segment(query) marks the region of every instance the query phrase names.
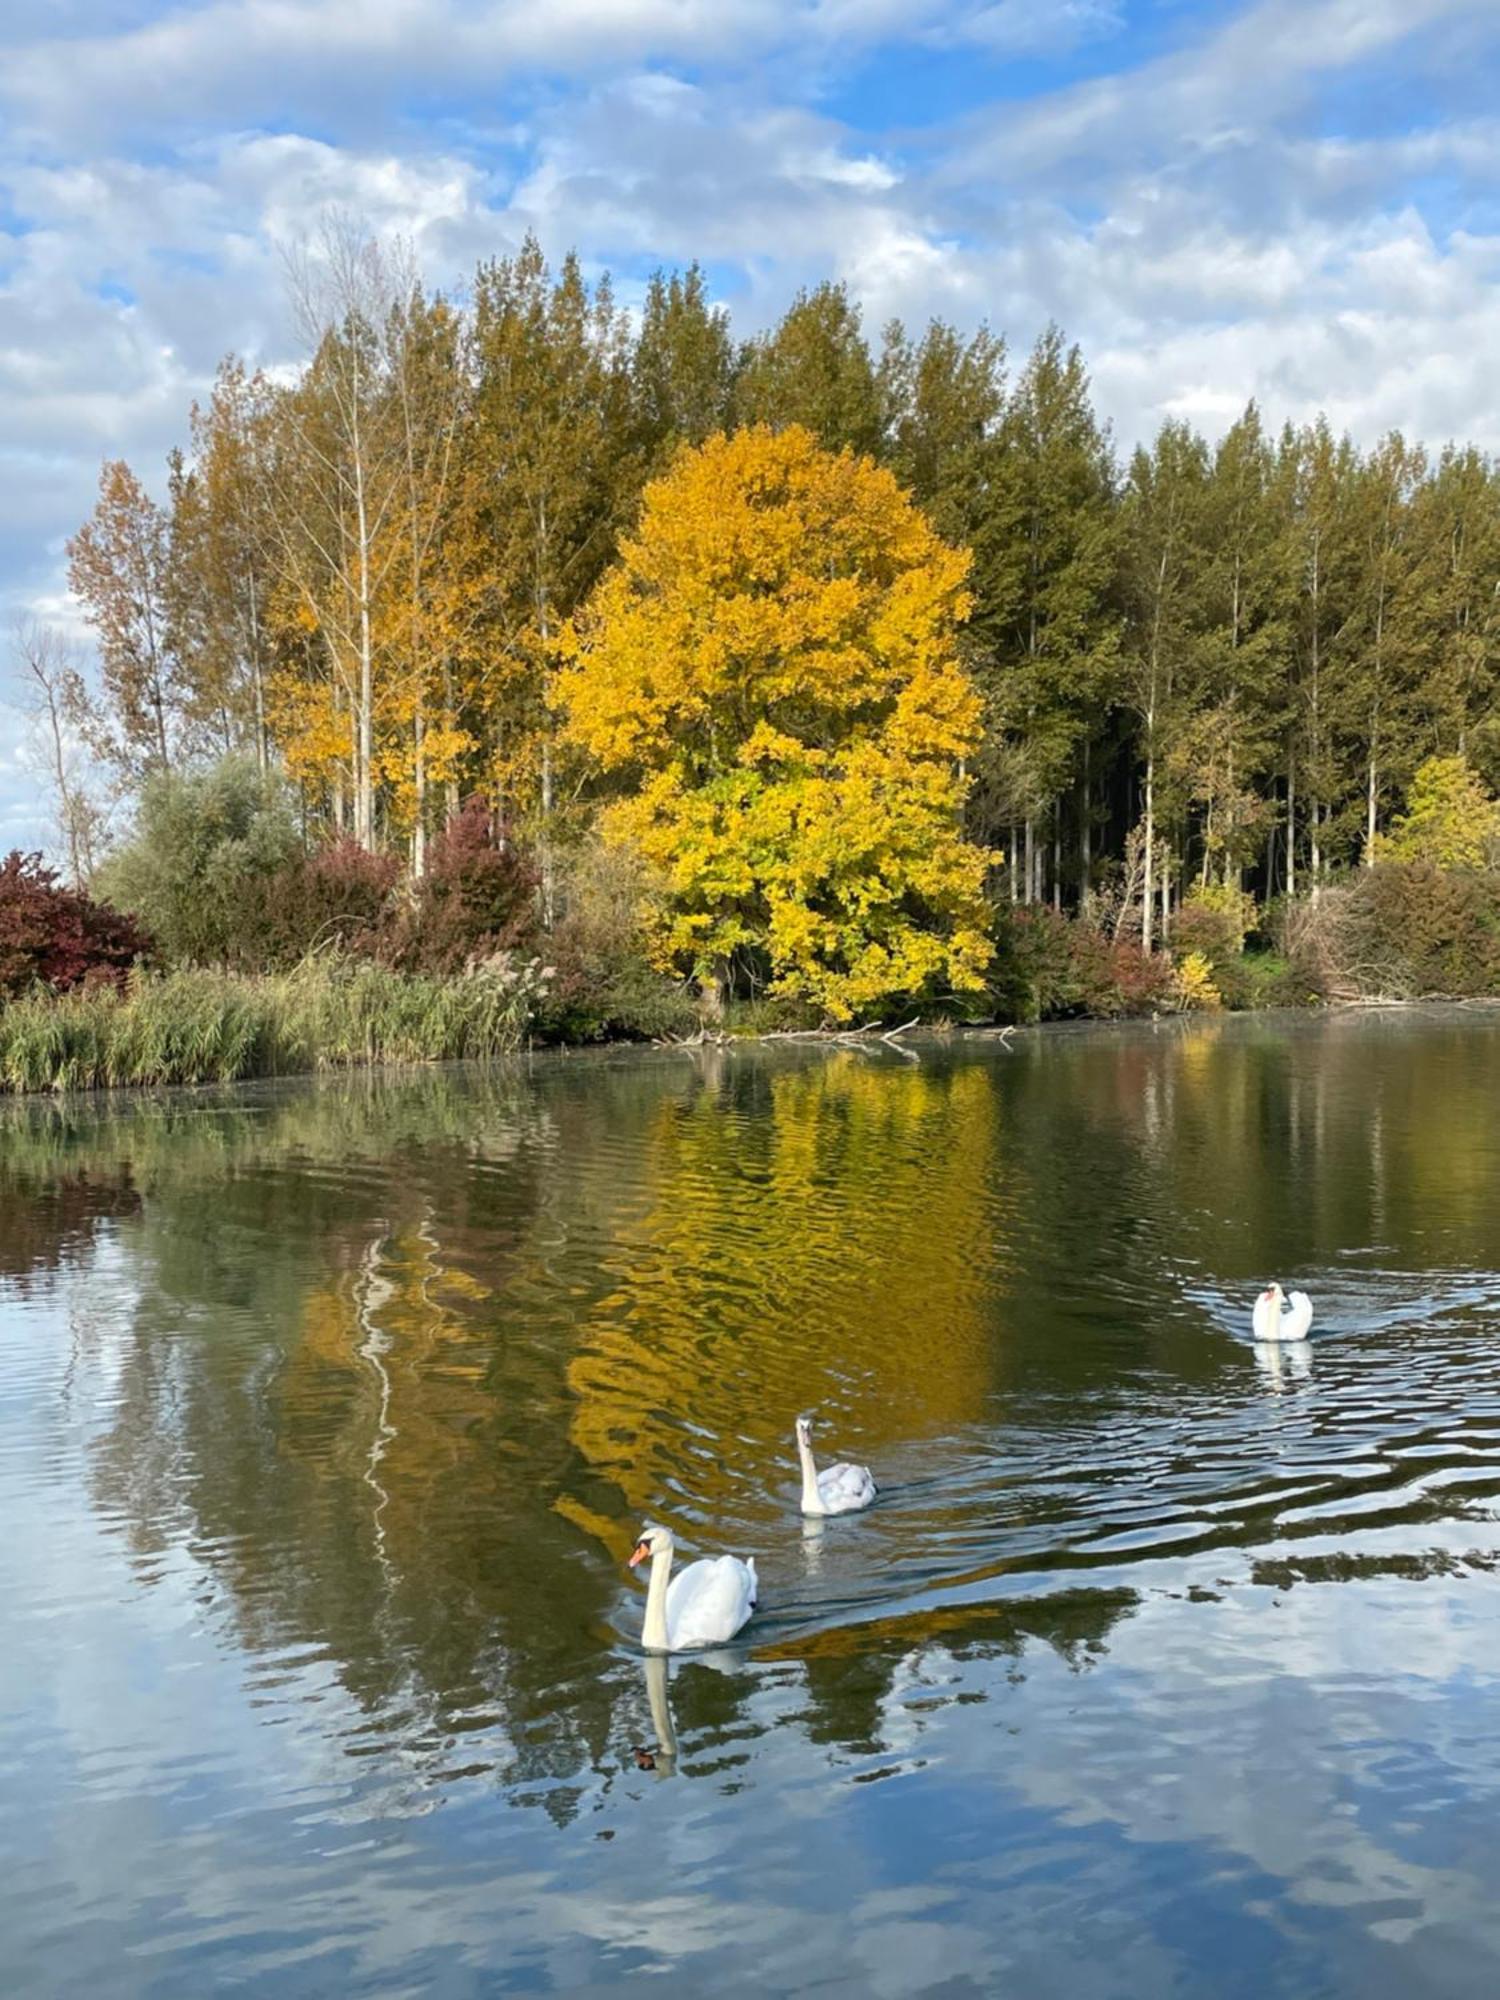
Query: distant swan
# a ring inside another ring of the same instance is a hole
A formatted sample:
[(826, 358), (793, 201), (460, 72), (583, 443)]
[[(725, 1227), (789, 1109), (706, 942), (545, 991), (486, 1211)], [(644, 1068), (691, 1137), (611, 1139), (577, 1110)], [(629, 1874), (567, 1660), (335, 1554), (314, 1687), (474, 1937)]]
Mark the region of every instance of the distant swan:
[(795, 1428), (796, 1440), (802, 1473), (801, 1511), (806, 1515), (825, 1516), (860, 1510), (869, 1506), (877, 1496), (877, 1489), (869, 1468), (840, 1462), (819, 1473), (811, 1451), (812, 1419), (805, 1415), (797, 1418)]
[(1309, 1297), (1301, 1291), (1293, 1291), (1287, 1299), (1278, 1283), (1272, 1283), (1261, 1292), (1254, 1307), (1252, 1324), (1255, 1340), (1265, 1342), (1293, 1342), (1305, 1340), (1312, 1322), (1313, 1310)]
[(648, 1524), (644, 1526), (629, 1561), (632, 1569), (650, 1557), (651, 1568), (642, 1638), (649, 1652), (674, 1652), (726, 1643), (742, 1629), (755, 1607), (759, 1587), (754, 1562), (731, 1556), (695, 1561), (671, 1579), (675, 1542), (668, 1529)]

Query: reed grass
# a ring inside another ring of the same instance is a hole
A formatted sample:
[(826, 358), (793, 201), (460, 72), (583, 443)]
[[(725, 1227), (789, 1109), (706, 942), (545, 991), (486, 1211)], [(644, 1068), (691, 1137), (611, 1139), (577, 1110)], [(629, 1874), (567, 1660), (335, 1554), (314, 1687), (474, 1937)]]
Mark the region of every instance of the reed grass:
[(535, 962), (502, 958), (452, 977), (401, 973), (370, 963), (314, 956), (287, 973), (247, 976), (205, 970), (133, 975), (123, 992), (103, 987), (58, 995), (39, 990), (0, 1006), (0, 1091), (24, 1093), (231, 1082), (253, 1078), (384, 1063), (416, 1063), (501, 1057), (521, 1046), (545, 977)]

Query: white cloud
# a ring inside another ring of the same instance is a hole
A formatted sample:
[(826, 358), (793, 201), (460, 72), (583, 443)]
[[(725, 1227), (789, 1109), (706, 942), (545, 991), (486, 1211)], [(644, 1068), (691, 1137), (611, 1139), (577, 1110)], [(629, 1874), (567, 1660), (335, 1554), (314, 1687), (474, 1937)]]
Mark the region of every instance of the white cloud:
[(1123, 26), (1123, 9), (1117, 0), (996, 0), (934, 25), (927, 37), (937, 46), (973, 45), (993, 55), (1017, 56), (1060, 53), (1083, 43), (1113, 34)]
[[(1500, 343), (1500, 243), (1492, 207), (1500, 125), (1481, 88), (1500, 48), (1500, 20), (1489, 0), (1252, 0), (1205, 28), (1195, 9), (1179, 10), (1165, 54), (1024, 100), (1004, 90), (1003, 58), (1125, 45), (1129, 0), (638, 0), (398, 0), (359, 10), (335, 0), (216, 0), (164, 10), (149, 0), (26, 1), (0, 31), (0, 329), (0, 611), (61, 595), (62, 543), (90, 506), (100, 457), (123, 453), (153, 481), (224, 350), (281, 363), (293, 352), (276, 250), (338, 206), (412, 238), (433, 281), (451, 283), (534, 228), (554, 255), (575, 244), (590, 264), (615, 266), (627, 297), (650, 265), (703, 259), (745, 333), (775, 317), (797, 286), (830, 275), (848, 280), (874, 329), (891, 313), (990, 321), (1022, 348), (1053, 318), (1084, 345), (1101, 405), (1127, 444), (1171, 411), (1217, 430), (1254, 394), (1273, 423), (1322, 409), (1366, 439), (1393, 425), (1436, 441), (1455, 433), (1500, 450), (1500, 400), (1489, 359)], [(858, 122), (863, 57), (904, 45), (997, 85), (990, 108), (949, 123)], [(16, 791), (11, 765), (0, 768), (0, 813)], [(1405, 92), (1423, 117), (1393, 115)], [(1360, 104), (1342, 126), (1330, 106)]]

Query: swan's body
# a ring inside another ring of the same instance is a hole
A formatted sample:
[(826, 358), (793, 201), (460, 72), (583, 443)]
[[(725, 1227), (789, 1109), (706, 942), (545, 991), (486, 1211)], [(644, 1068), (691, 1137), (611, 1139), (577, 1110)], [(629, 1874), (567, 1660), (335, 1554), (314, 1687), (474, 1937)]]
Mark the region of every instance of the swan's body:
[(825, 1516), (860, 1510), (869, 1506), (877, 1496), (876, 1486), (868, 1467), (841, 1462), (818, 1472), (811, 1449), (811, 1420), (804, 1416), (796, 1420), (796, 1440), (802, 1475), (801, 1511), (806, 1515)]
[(1312, 1322), (1313, 1310), (1309, 1297), (1303, 1292), (1293, 1290), (1288, 1299), (1279, 1284), (1273, 1283), (1265, 1288), (1257, 1299), (1253, 1312), (1253, 1329), (1255, 1340), (1262, 1342), (1300, 1342), (1306, 1339)]
[(697, 1649), (727, 1642), (741, 1630), (755, 1608), (758, 1586), (754, 1560), (727, 1556), (697, 1561), (671, 1577), (675, 1545), (669, 1530), (648, 1525), (643, 1530), (629, 1561), (632, 1569), (650, 1557), (651, 1565), (642, 1642), (650, 1652), (672, 1652)]

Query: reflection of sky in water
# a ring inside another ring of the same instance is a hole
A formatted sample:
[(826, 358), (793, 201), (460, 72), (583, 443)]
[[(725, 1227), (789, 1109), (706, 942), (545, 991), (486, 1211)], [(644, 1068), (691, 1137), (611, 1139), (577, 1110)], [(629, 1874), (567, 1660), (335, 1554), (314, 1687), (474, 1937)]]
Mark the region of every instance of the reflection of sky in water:
[[(895, 1063), (541, 1066), (530, 1086), (427, 1080), (387, 1092), (282, 1093), (182, 1135), (112, 1124), (69, 1137), (67, 1199), (0, 1222), (0, 1709), (0, 1936), (18, 1990), (198, 1994), (231, 1975), (267, 1992), (588, 1990), (641, 1971), (665, 1990), (1064, 1995), (1472, 1994), (1498, 1990), (1500, 1928), (1490, 1892), (1500, 1741), (1495, 1691), (1500, 1425), (1493, 1144), (1471, 1101), (1500, 1065), (1500, 1037), (1484, 1022), (1412, 1037), (1233, 1024), (1194, 1040), (1126, 1033)], [(644, 1506), (671, 1516), (693, 1547), (755, 1549), (766, 1601), (743, 1649), (673, 1664), (664, 1692), (632, 1650), (641, 1600), (619, 1565)], [(874, 1461), (883, 1499), (868, 1517), (818, 1525), (797, 1520), (789, 1414), (816, 1400), (832, 1449)], [(1307, 1355), (1258, 1353), (1247, 1336), (1252, 1283), (1270, 1271), (1315, 1291), (1319, 1333)], [(16, 1200), (36, 1201), (54, 1134)], [(1290, 1156), (1289, 1192), (1263, 1169)]]
[[(189, 1990), (215, 1966), (312, 1992), (336, 1980), (427, 1981), (452, 1992), (498, 1954), (571, 1992), (635, 1965), (669, 1966), (710, 1990), (796, 1989), (814, 1967), (874, 1994), (908, 1994), (943, 1975), (1035, 1993), (1347, 1991), (1457, 1993), (1500, 1945), (1488, 1883), (1500, 1755), (1494, 1688), (1492, 1579), (1231, 1593), (1215, 1604), (1153, 1594), (1110, 1632), (1107, 1652), (1080, 1670), (1038, 1641), (1017, 1659), (919, 1644), (895, 1661), (871, 1749), (809, 1742), (802, 1668), (737, 1663), (734, 1712), (713, 1722), (715, 1668), (679, 1661), (671, 1674), (679, 1775), (664, 1781), (633, 1768), (628, 1743), (653, 1740), (641, 1663), (612, 1666), (622, 1722), (568, 1825), (507, 1810), (490, 1774), (404, 1783), (399, 1769), (344, 1755), (358, 1719), (317, 1662), (264, 1662), (248, 1674), (197, 1616), (204, 1579), (180, 1561), (154, 1593), (124, 1593), (102, 1537), (67, 1550), (69, 1596), (109, 1611), (112, 1649), (71, 1650), (35, 1627), (6, 1683), (32, 1720), (27, 1787), (7, 1794), (8, 1846), (28, 1858), (11, 1880), (13, 1973), (49, 1992), (53, 1953), (111, 1991)], [(40, 1894), (61, 1877), (85, 1890), (88, 1919)], [(153, 1966), (188, 1953), (193, 1975), (160, 1989)]]

